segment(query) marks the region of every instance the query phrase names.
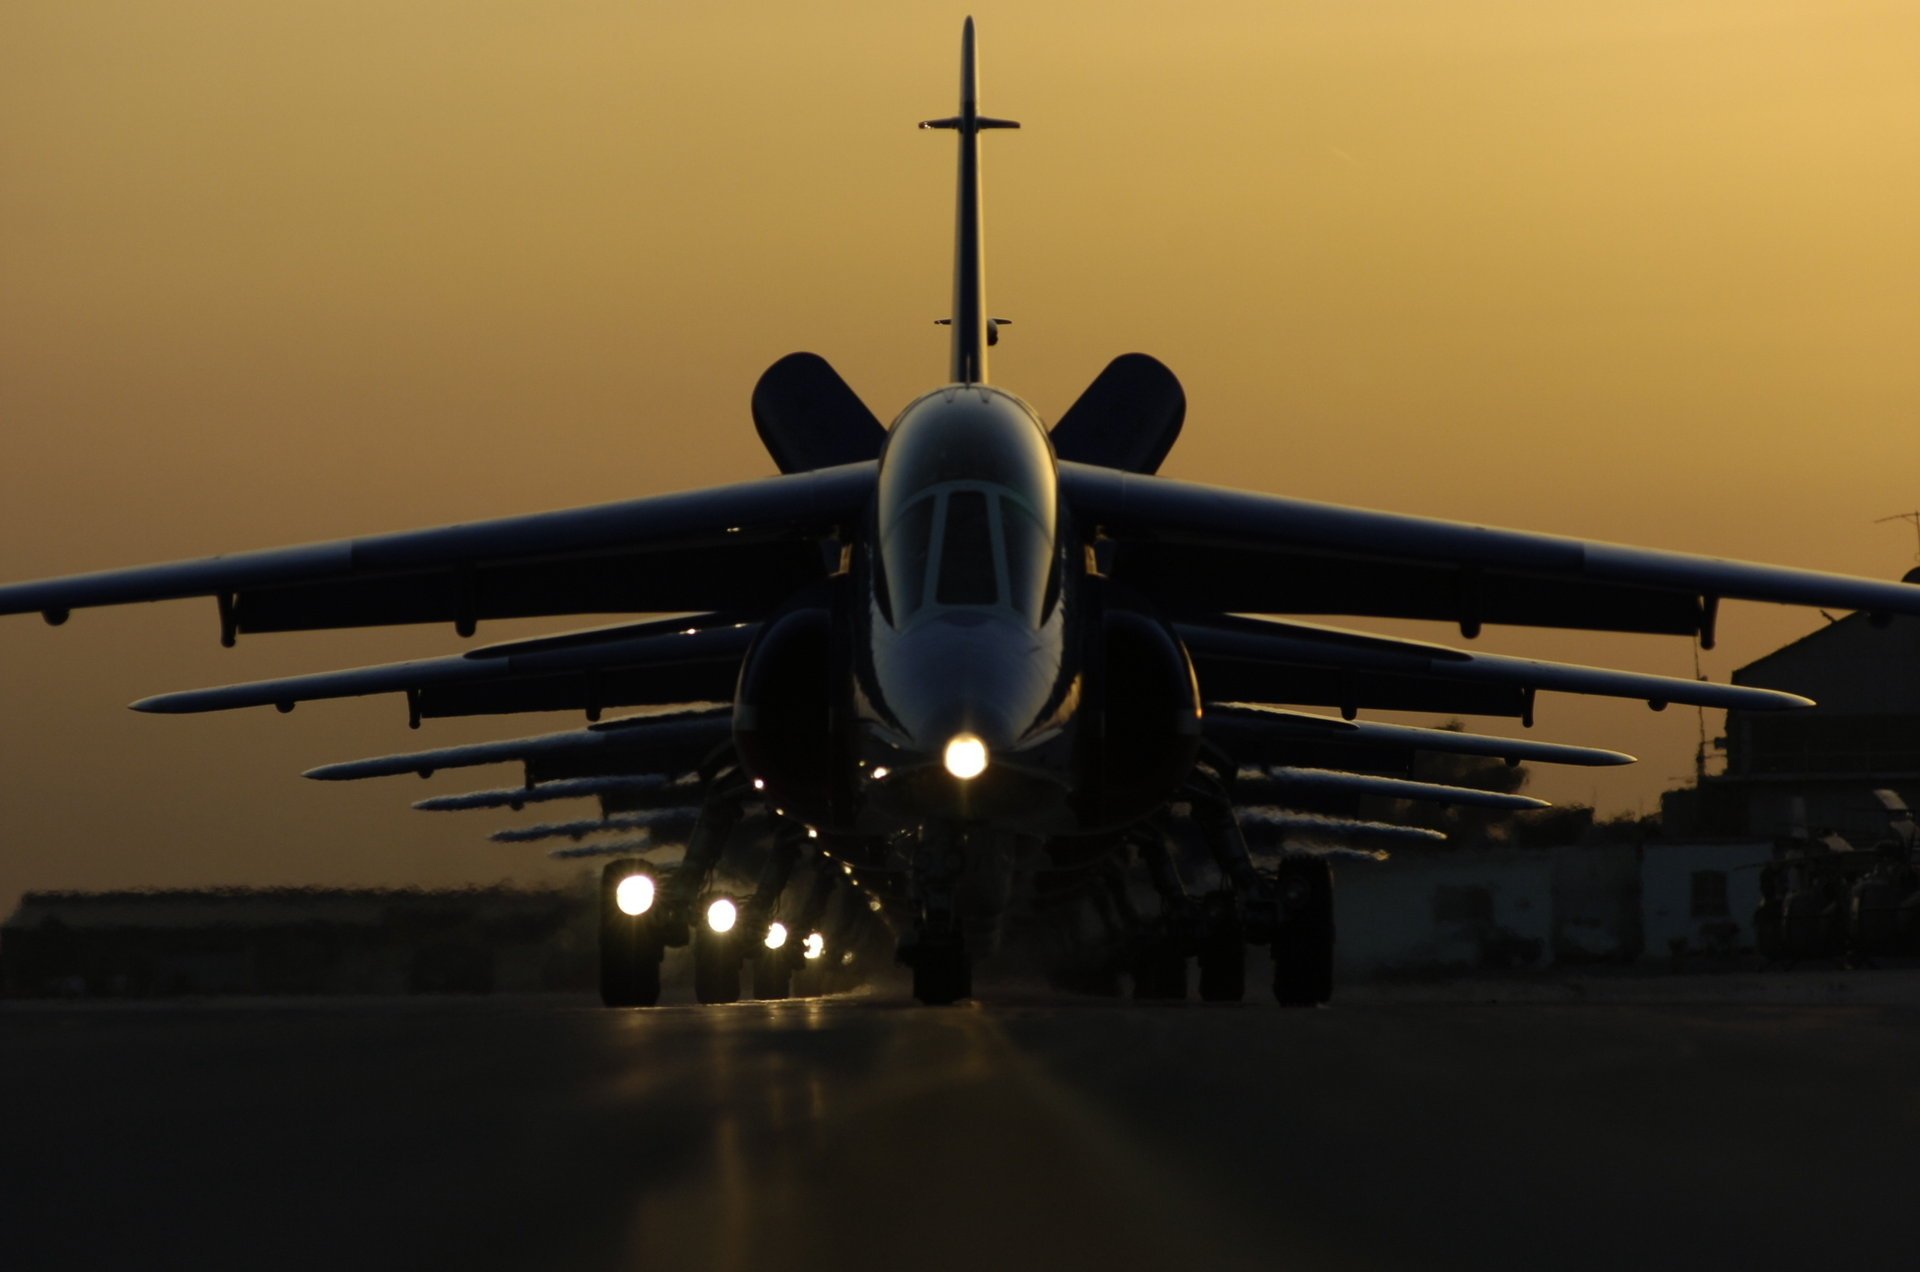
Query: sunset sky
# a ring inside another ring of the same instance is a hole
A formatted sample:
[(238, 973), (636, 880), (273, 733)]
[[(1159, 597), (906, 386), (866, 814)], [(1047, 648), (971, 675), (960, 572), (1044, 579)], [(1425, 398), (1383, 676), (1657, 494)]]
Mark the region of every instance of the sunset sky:
[[(758, 372), (795, 348), (827, 356), (884, 420), (945, 375), (953, 140), (912, 126), (953, 110), (962, 8), (918, 3), (127, 2), (24, 0), (0, 12), (0, 581), (627, 498), (770, 473), (746, 408)], [(994, 378), (1055, 418), (1112, 355), (1145, 350), (1181, 375), (1191, 408), (1168, 474), (1297, 496), (1890, 578), (1915, 565), (1914, 530), (1874, 519), (1920, 508), (1920, 5), (1814, 0), (977, 4), (986, 110), (1026, 126), (986, 140), (989, 311), (1016, 320), (994, 355)], [(423, 794), (512, 783), (517, 769), (322, 787), (297, 775), (320, 762), (573, 726), (576, 716), (433, 722), (411, 734), (398, 698), (169, 720), (123, 709), (144, 694), (456, 650), (445, 628), (254, 637), (222, 651), (212, 601), (78, 612), (66, 627), (0, 619), (0, 914), (23, 888), (248, 883), (443, 883), (564, 877), (533, 848), (484, 842), (504, 818), (408, 812)], [(1537, 772), (1534, 792), (1630, 812), (1691, 770), (1693, 713), (1543, 696), (1536, 737), (1636, 751), (1631, 770)], [(1684, 639), (1490, 630), (1476, 648), (1689, 675), (1694, 651)], [(1715, 679), (1822, 621), (1810, 611), (1730, 604), (1704, 668)], [(602, 620), (485, 626), (491, 640)]]

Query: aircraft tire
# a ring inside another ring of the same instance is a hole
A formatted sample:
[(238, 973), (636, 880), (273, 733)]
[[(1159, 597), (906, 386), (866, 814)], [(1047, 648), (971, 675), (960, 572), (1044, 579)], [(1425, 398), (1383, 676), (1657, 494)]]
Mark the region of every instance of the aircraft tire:
[(752, 977), (753, 998), (760, 1000), (783, 1000), (791, 997), (794, 968), (784, 949), (764, 951), (754, 961)]
[(971, 965), (964, 946), (955, 943), (924, 945), (916, 951), (913, 961), (914, 998), (926, 1005), (945, 1006), (971, 997)]
[(1231, 891), (1222, 890), (1208, 895), (1203, 910), (1204, 916), (1199, 934), (1197, 957), (1199, 968), (1199, 996), (1205, 1002), (1239, 1002), (1244, 998), (1246, 957), (1244, 929), (1240, 920), (1237, 899)]
[(1235, 931), (1215, 936), (1204, 942), (1199, 953), (1199, 996), (1205, 1002), (1239, 1002), (1244, 998), (1246, 979), (1246, 946)]
[(649, 915), (629, 916), (619, 909), (614, 898), (617, 884), (636, 863), (627, 860), (610, 863), (603, 873), (599, 944), (599, 980), (602, 1003), (609, 1007), (654, 1006), (661, 995), (661, 964), (663, 949)]
[(1282, 861), (1278, 877), (1282, 906), (1282, 919), (1272, 941), (1275, 998), (1282, 1006), (1312, 1006), (1331, 1001), (1335, 934), (1331, 869), (1324, 859), (1295, 856)]
[(1135, 957), (1132, 968), (1133, 998), (1137, 1000), (1182, 1000), (1186, 998), (1188, 981), (1186, 956), (1168, 941), (1157, 939), (1144, 946)]
[(696, 1000), (703, 1004), (718, 1004), (739, 1002), (742, 994), (742, 960), (733, 934), (716, 934), (703, 925), (696, 929), (692, 941)]

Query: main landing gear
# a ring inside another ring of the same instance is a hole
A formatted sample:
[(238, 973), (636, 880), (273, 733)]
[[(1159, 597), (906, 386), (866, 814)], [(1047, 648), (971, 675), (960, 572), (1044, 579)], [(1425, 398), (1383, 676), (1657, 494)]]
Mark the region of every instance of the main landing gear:
[(658, 883), (642, 862), (629, 859), (610, 862), (603, 871), (600, 888), (600, 983), (602, 1002), (609, 1007), (656, 1005), (661, 994), (661, 964), (665, 946), (656, 905)]
[(1280, 861), (1274, 888), (1280, 908), (1280, 921), (1271, 940), (1275, 998), (1284, 1006), (1311, 1006), (1331, 1001), (1335, 931), (1333, 912), (1333, 880), (1329, 864), (1320, 857), (1290, 856)]
[(971, 960), (958, 933), (954, 931), (943, 939), (929, 940), (925, 935), (902, 950), (901, 958), (912, 966), (914, 997), (925, 1005), (948, 1005), (972, 997)]

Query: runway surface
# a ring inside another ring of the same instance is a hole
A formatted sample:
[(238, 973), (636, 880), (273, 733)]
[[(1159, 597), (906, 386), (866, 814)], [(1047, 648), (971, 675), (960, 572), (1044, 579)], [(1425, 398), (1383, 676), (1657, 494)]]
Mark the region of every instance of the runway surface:
[(1893, 973), (1667, 980), (1535, 981), (1354, 993), (1327, 1010), (1139, 1004), (1004, 994), (981, 1005), (926, 1010), (884, 993), (838, 1000), (617, 1012), (568, 998), (257, 1001), (0, 1006), (0, 1265), (17, 1267), (1000, 1268), (1911, 1267), (1920, 1154), (1920, 977)]

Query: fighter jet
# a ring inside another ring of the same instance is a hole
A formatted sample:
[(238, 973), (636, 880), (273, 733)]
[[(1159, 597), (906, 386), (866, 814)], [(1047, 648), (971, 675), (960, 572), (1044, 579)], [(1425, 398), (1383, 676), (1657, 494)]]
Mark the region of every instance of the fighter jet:
[[(493, 618), (668, 614), (435, 659), (149, 698), (138, 709), (180, 713), (389, 692), (405, 696), (409, 719), (574, 708), (588, 719), (579, 730), (325, 766), (308, 776), (336, 780), (519, 763), (526, 785), (435, 805), (499, 807), (556, 798), (600, 797), (607, 831), (645, 827), (648, 840), (616, 842), (602, 881), (602, 997), (614, 1006), (657, 1002), (664, 949), (690, 943), (702, 1001), (738, 999), (749, 964), (756, 995), (779, 996), (805, 960), (891, 941), (925, 1003), (969, 997), (973, 963), (1019, 914), (1048, 914), (1132, 977), (1137, 996), (1184, 996), (1194, 958), (1203, 998), (1240, 998), (1250, 943), (1271, 946), (1277, 999), (1308, 1006), (1331, 996), (1334, 924), (1328, 844), (1372, 852), (1400, 831), (1356, 816), (1361, 794), (1525, 806), (1526, 798), (1413, 781), (1412, 757), (1426, 750), (1575, 765), (1628, 762), (1620, 752), (1358, 720), (1377, 708), (1533, 720), (1542, 690), (1764, 711), (1808, 705), (1794, 694), (1489, 655), (1310, 622), (1304, 616), (1442, 620), (1471, 640), (1488, 623), (1677, 635), (1712, 646), (1720, 601), (1734, 599), (1920, 615), (1920, 587), (1429, 519), (1172, 480), (1156, 475), (1185, 422), (1185, 397), (1172, 371), (1142, 353), (1117, 357), (1050, 429), (1027, 402), (989, 379), (989, 355), (1005, 325), (985, 303), (981, 135), (1019, 125), (981, 113), (974, 24), (963, 29), (958, 113), (921, 124), (957, 140), (957, 213), (947, 375), (884, 426), (821, 357), (799, 352), (772, 365), (752, 392), (752, 419), (782, 475), (667, 496), (0, 587), (0, 613), (38, 612), (55, 625), (83, 607), (211, 596), (225, 645), (248, 633), (444, 622), (465, 638)], [(576, 820), (543, 829), (595, 854), (596, 827)], [(1208, 890), (1190, 890), (1180, 845), (1207, 864)]]

